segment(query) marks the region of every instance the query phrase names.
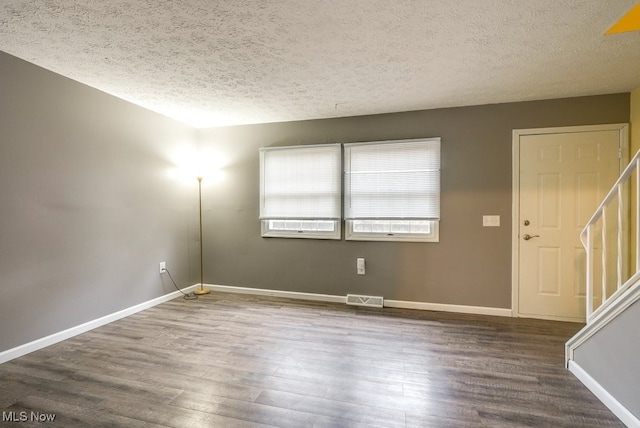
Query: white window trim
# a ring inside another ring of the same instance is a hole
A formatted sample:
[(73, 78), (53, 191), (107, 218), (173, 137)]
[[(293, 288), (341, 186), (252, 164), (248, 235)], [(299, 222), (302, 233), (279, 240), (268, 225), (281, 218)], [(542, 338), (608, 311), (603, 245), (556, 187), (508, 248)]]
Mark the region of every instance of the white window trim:
[[(304, 218), (264, 218), (260, 220), (261, 226), (261, 236), (268, 238), (291, 238), (314, 239), (342, 240), (342, 218)], [(331, 221), (334, 225), (334, 231), (289, 230), (273, 229), (269, 229), (269, 222), (278, 220), (287, 221), (287, 220), (300, 221)], [(336, 146), (340, 146), (340, 151), (342, 154), (342, 145), (338, 143), (332, 144), (311, 145), (293, 146), (286, 146), (263, 149), (261, 150), (283, 150), (301, 148), (303, 149), (308, 148), (320, 147), (324, 148), (331, 145)], [(262, 165), (262, 158), (261, 161), (261, 169), (260, 173), (261, 177), (260, 204), (263, 204), (262, 185), (263, 176)], [(340, 198), (338, 198), (342, 204), (342, 193), (343, 189), (342, 182), (340, 182), (339, 192)], [(340, 155), (339, 165), (339, 169), (342, 170), (342, 155)]]
[[(439, 242), (439, 227), (440, 219), (426, 218), (414, 219), (417, 220), (423, 220), (430, 221), (432, 230), (428, 234), (408, 233), (393, 233), (355, 232), (353, 226), (354, 219), (349, 219), (345, 218), (345, 240), (358, 241), (376, 241), (399, 242)], [(441, 137), (433, 137), (429, 138), (424, 138), (409, 140), (392, 140), (345, 144), (344, 146), (368, 145), (409, 142), (426, 141), (436, 141), (441, 144)], [(346, 205), (346, 199), (348, 190), (343, 186), (343, 197)], [(345, 155), (343, 153), (343, 172), (346, 173), (346, 167), (344, 159)], [(383, 219), (392, 221), (394, 219)], [(441, 187), (439, 192), (441, 195)]]
[[(261, 218), (261, 237), (322, 239), (337, 240), (342, 240), (342, 223), (344, 219), (345, 227), (345, 240), (358, 241), (417, 242), (439, 242), (439, 218), (396, 219), (397, 221), (410, 220), (430, 221), (431, 229), (429, 233), (400, 233), (358, 232), (354, 231), (353, 222), (357, 220), (367, 220), (363, 219), (345, 219), (343, 206), (342, 218)], [(293, 230), (269, 229), (269, 221), (288, 221), (286, 220), (301, 221), (332, 221), (334, 226), (333, 231)], [(400, 140), (378, 141), (360, 143), (336, 144), (342, 147), (360, 145), (410, 142), (415, 141), (440, 141), (440, 137)], [(343, 150), (341, 162), (341, 168), (342, 172), (341, 199), (344, 204), (347, 193), (344, 180), (345, 169), (345, 155)], [(299, 147), (315, 147), (312, 145), (307, 146), (286, 146), (273, 149), (285, 149)], [(391, 217), (382, 220), (395, 221)], [(261, 187), (262, 185), (262, 170), (261, 172)], [(373, 218), (369, 220), (378, 220)]]

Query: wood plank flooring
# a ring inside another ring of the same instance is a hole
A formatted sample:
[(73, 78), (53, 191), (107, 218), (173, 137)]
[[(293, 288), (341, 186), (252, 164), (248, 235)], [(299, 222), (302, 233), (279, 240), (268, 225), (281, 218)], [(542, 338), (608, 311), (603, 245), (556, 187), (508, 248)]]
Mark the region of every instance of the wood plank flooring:
[(57, 415), (52, 423), (40, 424), (34, 421), (19, 423), (0, 422), (1, 426), (120, 427), (446, 427), (587, 427), (624, 426), (563, 365), (564, 342), (580, 328), (578, 324), (409, 310), (360, 308), (346, 305), (212, 292), (195, 301), (177, 299), (4, 364), (0, 365), (0, 411), (20, 417), (21, 412)]

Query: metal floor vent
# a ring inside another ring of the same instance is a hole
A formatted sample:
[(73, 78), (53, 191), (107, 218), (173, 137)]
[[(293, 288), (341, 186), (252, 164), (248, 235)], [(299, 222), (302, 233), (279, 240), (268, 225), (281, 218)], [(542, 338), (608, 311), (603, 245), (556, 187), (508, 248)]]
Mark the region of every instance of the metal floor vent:
[(347, 294), (346, 304), (349, 305), (364, 306), (371, 307), (375, 307), (382, 308), (384, 300), (382, 296), (371, 296), (359, 295)]

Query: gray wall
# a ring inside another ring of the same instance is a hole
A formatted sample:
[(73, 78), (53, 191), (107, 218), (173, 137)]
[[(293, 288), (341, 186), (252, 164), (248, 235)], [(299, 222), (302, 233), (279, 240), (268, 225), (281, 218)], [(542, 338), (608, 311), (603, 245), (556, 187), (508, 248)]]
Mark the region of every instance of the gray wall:
[(197, 187), (179, 182), (170, 176), (172, 152), (195, 142), (195, 131), (188, 127), (0, 52), (0, 352), (168, 293), (176, 289), (158, 274), (158, 263), (165, 260), (180, 285), (194, 284), (196, 277), (190, 273), (189, 259), (195, 260), (195, 236)]
[(638, 367), (638, 355), (640, 355), (640, 331), (639, 327), (640, 313), (640, 301), (634, 304), (574, 351), (574, 361), (582, 368), (633, 414), (640, 420), (640, 371)]
[[(222, 160), (227, 162), (222, 180), (208, 186), (205, 192), (205, 283), (342, 295), (353, 293), (381, 295), (388, 299), (503, 308), (511, 307), (511, 203), (512, 129), (629, 122), (629, 94), (613, 95), (421, 111), (382, 115), (245, 126), (200, 130), (200, 144), (218, 151)], [(258, 218), (259, 172), (258, 147), (414, 138), (435, 136), (442, 137), (442, 197), (440, 243), (409, 243), (330, 241), (274, 238), (261, 238)], [(501, 228), (482, 228), (482, 215), (501, 215)], [(356, 275), (356, 257), (366, 257), (367, 272), (365, 276)]]

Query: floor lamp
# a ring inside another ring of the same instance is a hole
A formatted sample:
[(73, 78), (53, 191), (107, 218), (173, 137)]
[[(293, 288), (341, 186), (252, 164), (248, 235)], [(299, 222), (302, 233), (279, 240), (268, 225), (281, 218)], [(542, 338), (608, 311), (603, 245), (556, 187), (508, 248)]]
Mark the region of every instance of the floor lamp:
[(203, 177), (197, 177), (198, 183), (199, 214), (199, 230), (200, 252), (200, 284), (198, 288), (193, 292), (196, 295), (202, 295), (210, 293), (210, 289), (205, 289), (203, 283), (203, 252), (202, 213), (202, 193), (201, 188)]

